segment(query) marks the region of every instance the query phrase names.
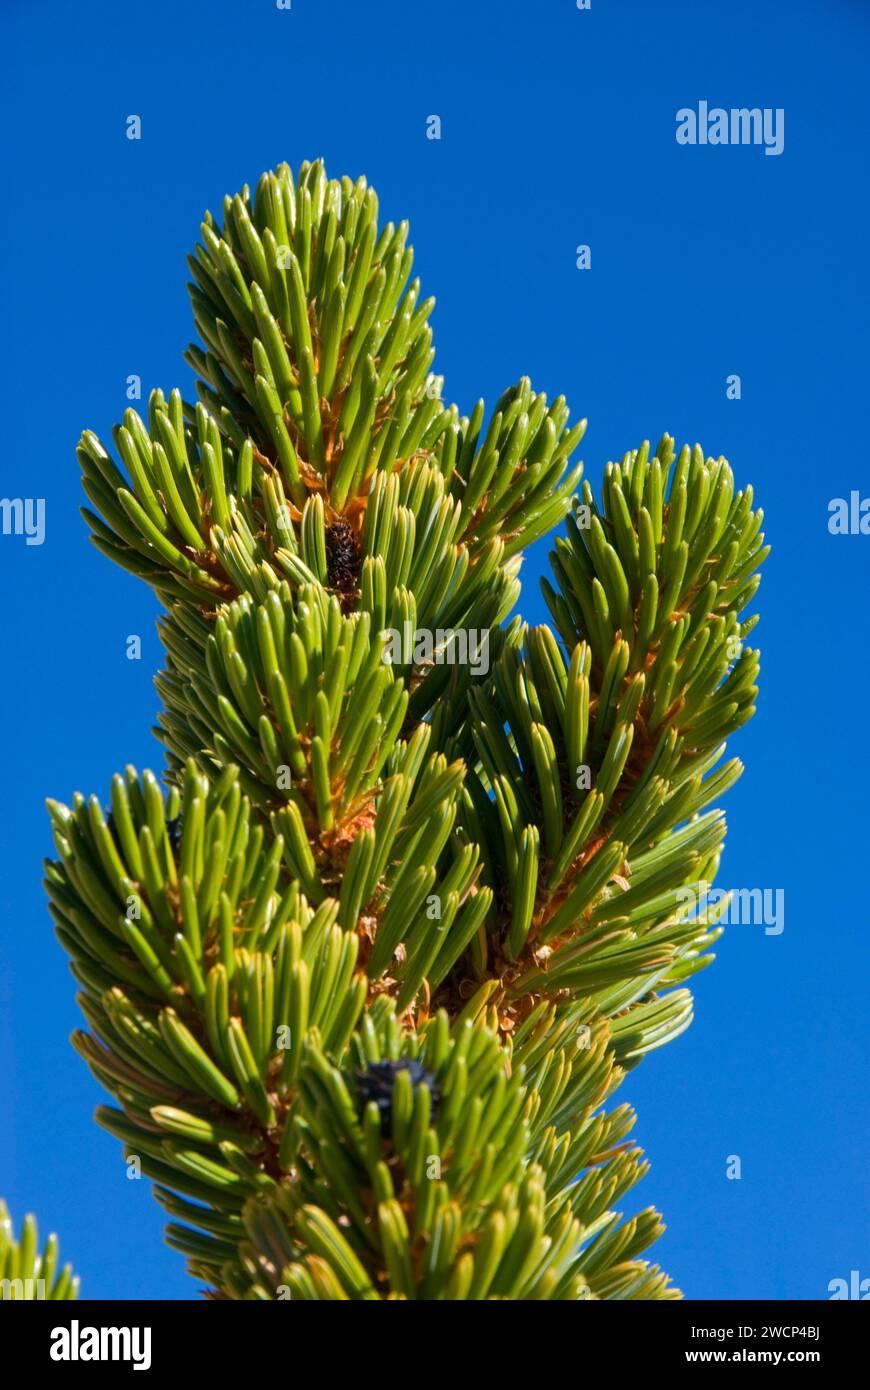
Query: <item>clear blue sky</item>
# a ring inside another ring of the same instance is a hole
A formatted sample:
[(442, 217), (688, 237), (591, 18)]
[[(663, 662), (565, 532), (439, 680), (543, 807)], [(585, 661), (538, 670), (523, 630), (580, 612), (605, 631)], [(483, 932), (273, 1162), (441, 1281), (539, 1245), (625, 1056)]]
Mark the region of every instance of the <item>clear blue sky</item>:
[[(143, 1182), (127, 1181), (119, 1145), (90, 1119), (101, 1094), (66, 1040), (79, 1021), (72, 980), (43, 903), (40, 860), (51, 848), (43, 797), (99, 791), (124, 764), (163, 766), (154, 738), (157, 605), (144, 586), (106, 562), (86, 540), (74, 446), (84, 425), (106, 437), (125, 407), (125, 378), (192, 391), (181, 355), (190, 335), (185, 261), (204, 211), (275, 163), (324, 156), (331, 175), (364, 173), (379, 191), (384, 217), (409, 217), (424, 292), (435, 294), (436, 363), (448, 396), (467, 409), (523, 375), (591, 420), (583, 451), (594, 483), (607, 460), (666, 430), (731, 460), (740, 483), (753, 481), (774, 549), (759, 596), (762, 688), (757, 719), (733, 741), (748, 770), (727, 801), (730, 830), (720, 884), (785, 889), (785, 932), (736, 925), (725, 934), (716, 965), (697, 981), (697, 1017), (689, 1034), (646, 1062), (624, 1088), (653, 1168), (637, 1195), (662, 1209), (669, 1227), (655, 1254), (691, 1298), (825, 1298), (830, 1279), (870, 1273), (866, 1196), (867, 685), (870, 537), (829, 535), (828, 501), (856, 489), (870, 497), (867, 418), (867, 80), (870, 10), (858, 0), (735, 0), (727, 5), (595, 0), (585, 13), (571, 0), (455, 0), (409, 5), (402, 0), (294, 0), (288, 13), (266, 0), (4, 2), (0, 43), (15, 71), (3, 90), (4, 440), (0, 494), (46, 497), (46, 543), (0, 536), (4, 621), (0, 978), (0, 1193), (59, 1233), (90, 1297), (195, 1297), (181, 1258), (161, 1245), (162, 1215)], [(785, 109), (785, 151), (771, 158), (759, 147), (678, 147), (674, 114), (699, 103)], [(522, 611), (539, 622), (546, 544), (526, 559)], [(143, 660), (126, 660), (125, 638), (142, 635)], [(142, 116), (142, 141), (125, 139), (127, 115)], [(441, 142), (425, 139), (427, 115), (443, 120)], [(592, 247), (592, 270), (575, 268), (578, 244)], [(740, 374), (742, 399), (726, 400), (725, 380)], [(742, 1158), (742, 1180), (725, 1179), (730, 1154)]]

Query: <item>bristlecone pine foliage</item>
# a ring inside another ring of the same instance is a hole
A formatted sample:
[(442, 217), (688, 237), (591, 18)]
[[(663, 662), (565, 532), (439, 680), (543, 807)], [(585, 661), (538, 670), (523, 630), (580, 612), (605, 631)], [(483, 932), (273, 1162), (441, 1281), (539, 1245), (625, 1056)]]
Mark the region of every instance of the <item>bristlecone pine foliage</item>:
[(26, 1301), (45, 1300), (65, 1301), (78, 1299), (79, 1279), (73, 1275), (71, 1265), (59, 1266), (59, 1247), (55, 1234), (49, 1236), (40, 1251), (37, 1224), (32, 1214), (26, 1215), (22, 1223), (20, 1238), (16, 1242), (12, 1221), (5, 1203), (0, 1199), (0, 1300)]
[[(585, 429), (523, 380), (503, 394), (487, 424), (482, 400), (467, 419), (444, 403), (432, 366), (431, 307), (412, 274), (407, 224), (379, 226), (376, 194), (361, 180), (329, 181), (320, 162), (274, 171), (224, 204), (222, 223), (207, 213), (191, 266), (198, 405), (154, 391), (145, 421), (129, 409), (114, 434), (118, 463), (88, 430), (78, 450), (95, 546), (151, 585), (166, 606), (159, 734), (169, 755), (165, 782), (129, 767), (103, 798), (50, 804), (59, 861), (47, 864), (47, 889), (59, 939), (70, 954), (88, 1027), (73, 1043), (116, 1102), (97, 1117), (141, 1163), (170, 1219), (166, 1235), (213, 1297), (228, 1299), (662, 1299), (680, 1296), (658, 1268), (639, 1258), (662, 1229), (653, 1209), (626, 1220), (614, 1208), (646, 1170), (627, 1105), (609, 1106), (623, 1073), (688, 1026), (693, 1005), (684, 981), (708, 963), (718, 927), (684, 910), (685, 888), (715, 878), (725, 830), (715, 803), (742, 771), (737, 759), (722, 763), (724, 740), (753, 714), (759, 654), (744, 644), (755, 618), (741, 620), (766, 552), (750, 488), (736, 492), (729, 464), (664, 438), (607, 465), (600, 503), (571, 458)], [(512, 621), (523, 549), (567, 518), (544, 588), (556, 630)], [(442, 637), (436, 659), (409, 648), (385, 661), (389, 631)], [(490, 664), (459, 660), (468, 630), (488, 635)]]

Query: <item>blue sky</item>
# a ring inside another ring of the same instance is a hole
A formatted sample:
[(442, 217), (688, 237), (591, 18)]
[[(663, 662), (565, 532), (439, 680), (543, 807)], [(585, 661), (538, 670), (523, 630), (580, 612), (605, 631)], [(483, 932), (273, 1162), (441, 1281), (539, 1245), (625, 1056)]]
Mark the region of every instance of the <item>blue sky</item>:
[[(51, 848), (43, 797), (107, 791), (112, 773), (127, 764), (163, 766), (154, 738), (157, 604), (143, 585), (110, 566), (86, 540), (74, 446), (85, 425), (106, 437), (126, 406), (125, 379), (192, 392), (181, 354), (191, 334), (184, 268), (204, 211), (275, 163), (324, 156), (331, 175), (364, 173), (379, 191), (383, 217), (409, 217), (424, 293), (435, 294), (436, 365), (448, 396), (468, 410), (481, 393), (490, 402), (522, 374), (591, 422), (582, 449), (594, 486), (606, 461), (665, 431), (729, 458), (741, 484), (752, 481), (774, 549), (757, 602), (763, 663), (758, 717), (733, 741), (748, 770), (726, 801), (730, 830), (719, 884), (785, 890), (785, 931), (731, 926), (713, 968), (696, 981), (697, 1016), (690, 1032), (631, 1074), (623, 1093), (640, 1111), (636, 1134), (653, 1165), (637, 1196), (661, 1208), (669, 1227), (655, 1254), (690, 1298), (825, 1298), (831, 1279), (870, 1275), (866, 1193), (867, 686), (869, 537), (828, 533), (830, 499), (870, 493), (867, 453), (867, 70), (870, 12), (859, 0), (720, 5), (554, 0), (406, 5), (402, 0), (294, 0), (288, 12), (265, 0), (69, 4), (5, 0), (0, 41), (15, 69), (2, 94), (7, 169), (2, 210), (5, 408), (1, 495), (46, 498), (45, 544), (0, 536), (5, 601), (2, 778), (5, 827), (0, 850), (0, 1187), (17, 1215), (33, 1208), (80, 1269), (85, 1295), (123, 1299), (197, 1296), (180, 1257), (161, 1245), (162, 1215), (143, 1182), (128, 1182), (119, 1145), (90, 1118), (102, 1094), (66, 1041), (79, 1020), (71, 977), (41, 896), (41, 859)], [(705, 100), (712, 106), (784, 109), (784, 152), (772, 158), (760, 146), (678, 146), (674, 115)], [(544, 620), (537, 580), (547, 567), (547, 545), (538, 544), (524, 564), (523, 615)], [(125, 139), (127, 115), (142, 117), (142, 141)], [(143, 637), (142, 661), (125, 659), (130, 633)], [(726, 377), (741, 376), (741, 400), (726, 399)], [(441, 141), (425, 138), (430, 114), (442, 118)], [(591, 270), (575, 268), (579, 244), (591, 247)], [(741, 1157), (740, 1181), (725, 1178), (728, 1155)]]

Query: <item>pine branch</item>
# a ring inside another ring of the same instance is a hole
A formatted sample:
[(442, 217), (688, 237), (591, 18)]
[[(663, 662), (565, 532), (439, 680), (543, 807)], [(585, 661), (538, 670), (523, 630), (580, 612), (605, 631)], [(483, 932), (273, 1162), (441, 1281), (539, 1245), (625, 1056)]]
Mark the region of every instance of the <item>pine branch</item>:
[[(96, 546), (151, 584), (166, 606), (159, 734), (168, 752), (167, 793), (150, 772), (114, 778), (109, 813), (96, 797), (50, 807), (59, 859), (45, 868), (52, 915), (71, 960), (89, 1030), (73, 1041), (115, 1102), (97, 1117), (139, 1161), (172, 1219), (166, 1236), (217, 1298), (671, 1298), (679, 1294), (641, 1257), (662, 1228), (652, 1210), (624, 1222), (614, 1207), (645, 1171), (627, 1106), (607, 1108), (624, 1070), (689, 1025), (692, 999), (682, 983), (706, 962), (719, 929), (677, 912), (687, 886), (716, 872), (725, 824), (709, 807), (739, 774), (739, 763), (720, 764), (724, 739), (752, 714), (758, 653), (737, 651), (755, 620), (740, 620), (764, 553), (750, 489), (735, 495), (729, 466), (663, 442), (607, 467), (601, 512), (588, 485), (553, 558), (557, 588), (546, 588), (558, 634), (512, 620), (522, 549), (565, 517), (583, 468), (570, 458), (585, 429), (523, 380), (500, 399), (486, 428), (482, 401), (467, 419), (441, 401), (425, 302), (412, 273), (406, 223), (377, 230), (377, 198), (364, 182), (328, 181), (320, 163), (262, 176), (255, 195), (226, 199), (222, 227), (208, 214), (191, 264), (199, 405), (153, 392), (146, 423), (130, 410), (114, 437), (124, 472), (89, 431), (78, 448)], [(494, 663), (460, 660), (470, 629)]]
[[(552, 556), (559, 588), (543, 587), (564, 643), (564, 651), (547, 627), (533, 629), (504, 651), (490, 683), (471, 691), (478, 767), (466, 781), (468, 831), (491, 848), (485, 880), (500, 886), (478, 970), (495, 978), (504, 1007), (503, 1028), (541, 995), (607, 994), (620, 1013), (637, 1001), (649, 1013), (651, 990), (685, 979), (712, 959), (702, 953), (720, 934), (681, 911), (687, 893), (715, 877), (724, 838), (724, 820), (706, 808), (730, 787), (743, 770), (737, 759), (720, 766), (725, 739), (753, 715), (760, 654), (743, 644), (758, 619), (738, 616), (758, 588), (757, 567), (767, 555), (750, 489), (735, 494), (730, 466), (684, 447), (674, 469), (673, 441), (666, 435), (650, 461), (646, 445), (605, 470), (605, 510), (599, 514), (587, 483), (581, 507)], [(689, 1023), (682, 991), (669, 1002), (655, 1000), (652, 1047)], [(635, 1039), (630, 1056), (646, 1049)]]
[(43, 1300), (62, 1301), (78, 1299), (80, 1279), (74, 1275), (70, 1263), (59, 1268), (59, 1246), (56, 1235), (50, 1235), (40, 1250), (37, 1223), (30, 1213), (24, 1217), (19, 1238), (16, 1240), (11, 1218), (4, 1202), (0, 1199), (0, 1300), (25, 1301)]

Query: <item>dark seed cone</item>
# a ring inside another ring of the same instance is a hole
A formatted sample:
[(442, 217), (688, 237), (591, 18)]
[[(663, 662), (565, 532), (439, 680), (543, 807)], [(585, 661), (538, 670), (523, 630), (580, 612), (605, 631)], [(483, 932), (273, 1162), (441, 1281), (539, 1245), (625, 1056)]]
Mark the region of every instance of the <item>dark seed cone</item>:
[(405, 1059), (394, 1061), (371, 1063), (367, 1069), (356, 1074), (356, 1092), (362, 1107), (371, 1102), (377, 1106), (381, 1119), (383, 1132), (392, 1135), (392, 1111), (394, 1090), (397, 1077), (400, 1072), (406, 1073), (410, 1078), (413, 1094), (422, 1083), (428, 1087), (432, 1117), (436, 1118), (440, 1095), (435, 1076), (426, 1070), (417, 1059)]

